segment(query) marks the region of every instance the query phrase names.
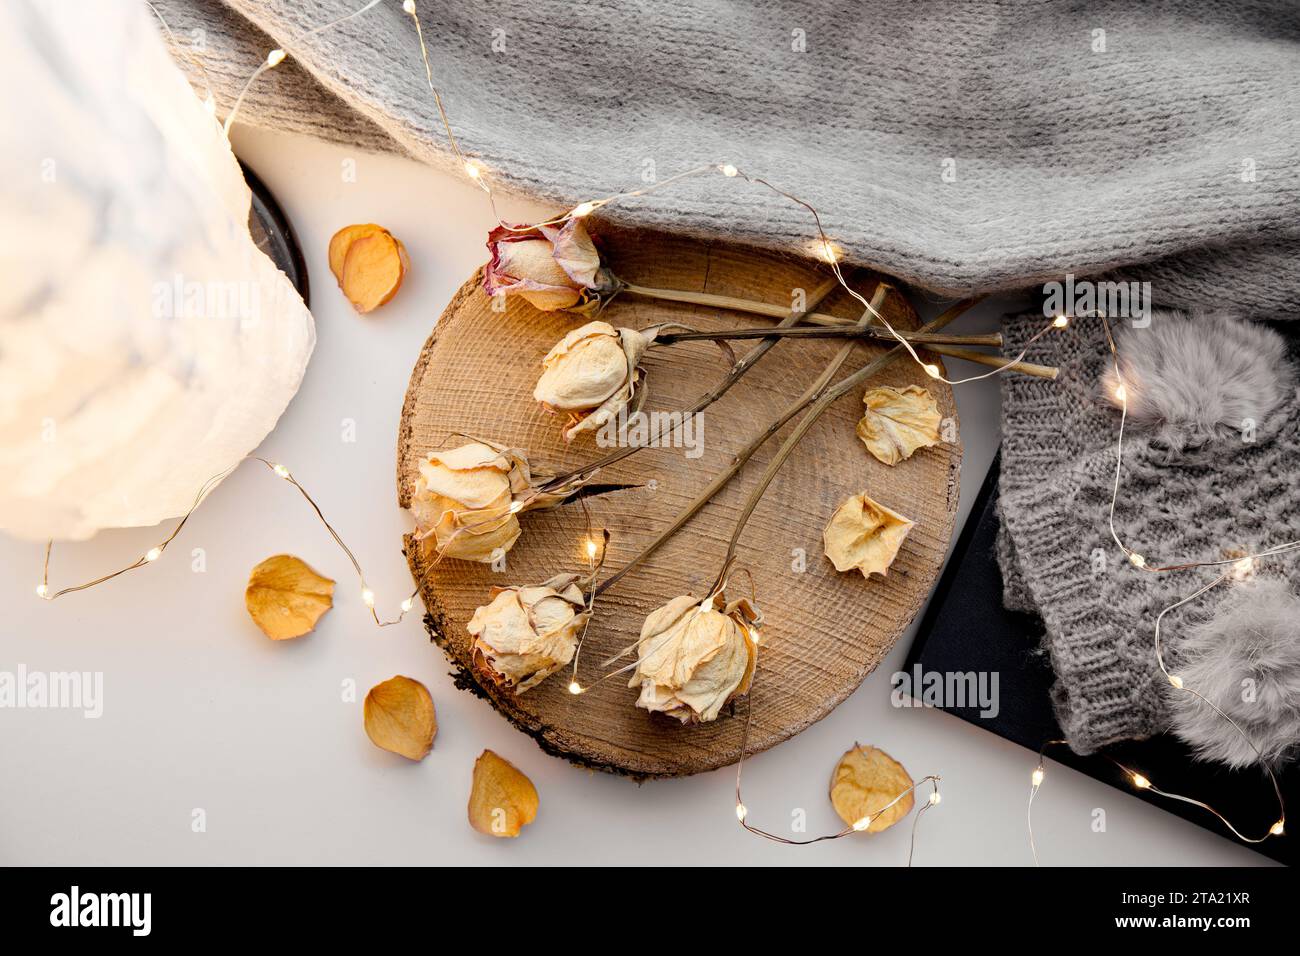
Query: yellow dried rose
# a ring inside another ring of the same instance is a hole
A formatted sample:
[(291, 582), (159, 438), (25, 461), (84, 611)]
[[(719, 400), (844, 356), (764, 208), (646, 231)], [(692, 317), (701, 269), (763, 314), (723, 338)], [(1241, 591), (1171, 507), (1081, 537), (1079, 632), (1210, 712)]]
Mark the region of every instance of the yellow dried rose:
[(664, 712), (684, 723), (713, 721), (727, 702), (748, 692), (757, 660), (756, 630), (761, 616), (745, 600), (733, 602), (720, 611), (690, 595), (679, 596), (650, 614), (643, 623), (638, 644), (638, 661), (628, 685), (641, 688), (636, 705), (651, 712)]
[[(913, 808), (912, 779), (900, 763), (878, 748), (856, 745), (843, 755), (833, 771), (829, 794), (832, 805), (845, 824), (870, 833), (883, 831), (905, 817)], [(880, 811), (897, 798), (897, 802), (886, 810)]]
[(477, 831), (494, 837), (513, 838), (518, 836), (523, 826), (532, 822), (536, 817), (539, 805), (538, 793), (529, 778), (511, 764), (490, 750), (484, 750), (475, 762), (468, 806), (468, 818), (471, 826)]
[(572, 661), (578, 640), (590, 614), (584, 611), (585, 597), (577, 582), (577, 575), (560, 575), (538, 586), (492, 588), (489, 603), (476, 609), (466, 628), (474, 638), (473, 653), (476, 663), (494, 679), (523, 693)]
[(656, 333), (616, 328), (602, 321), (593, 321), (566, 334), (542, 359), (543, 371), (533, 395), (548, 411), (569, 413), (571, 423), (564, 433), (565, 440), (570, 441), (581, 432), (596, 429), (628, 407), (637, 391), (642, 375), (638, 365)]
[(299, 637), (313, 630), (320, 617), (332, 607), (333, 581), (320, 575), (299, 558), (289, 555), (276, 555), (261, 562), (251, 571), (245, 594), (246, 607), (254, 622), (271, 640), (284, 640)]
[(398, 675), (377, 685), (368, 692), (363, 705), (365, 730), (371, 741), (381, 748), (415, 761), (421, 760), (430, 752), (437, 729), (435, 709), (430, 693), (423, 684), (410, 678)]
[(823, 532), (824, 553), (833, 563), (837, 571), (845, 571), (857, 568), (867, 578), (873, 573), (886, 574), (914, 522), (879, 504), (863, 493), (849, 498), (838, 507)]
[(864, 395), (865, 413), (857, 427), (857, 434), (872, 455), (887, 465), (893, 465), (911, 456), (918, 448), (933, 446), (941, 441), (939, 428), (942, 420), (934, 397), (928, 389), (910, 385), (902, 389), (886, 386), (869, 389)]
[(512, 547), (521, 531), (516, 514), (524, 507), (520, 497), (530, 489), (531, 480), (526, 459), (513, 451), (494, 448), (480, 442), (473, 442), (451, 450), (430, 453), (421, 463), (410, 505), (420, 539), (433, 536), (440, 556), (488, 563)]

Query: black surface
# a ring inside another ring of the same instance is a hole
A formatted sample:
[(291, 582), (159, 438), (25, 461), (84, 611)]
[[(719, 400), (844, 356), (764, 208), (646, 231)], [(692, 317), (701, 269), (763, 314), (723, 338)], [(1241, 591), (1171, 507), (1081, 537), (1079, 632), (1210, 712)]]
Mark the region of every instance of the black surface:
[(290, 222), (280, 206), (262, 180), (241, 160), (240, 165), (252, 194), (249, 226), (251, 235), (257, 247), (266, 253), (297, 289), (305, 305), (310, 309), (310, 290), (307, 270), (298, 240)]
[[(995, 549), (998, 520), (996, 512), (999, 461), (996, 457), (922, 621), (905, 666), (910, 674), (918, 663), (924, 672), (997, 672), (1000, 707), (996, 715), (981, 718), (978, 707), (941, 708), (1037, 753), (1044, 742), (1064, 736), (1055, 719), (1049, 696), (1054, 674), (1040, 649), (1043, 626), (1037, 617), (1007, 610), (1002, 603), (1002, 582)], [(1277, 803), (1266, 775), (1256, 770), (1233, 772), (1212, 763), (1196, 762), (1178, 739), (1164, 735), (1144, 741), (1123, 744), (1107, 750), (1112, 757), (1148, 777), (1160, 788), (1200, 799), (1216, 808), (1248, 836), (1260, 836), (1277, 818)], [(1061, 745), (1048, 750), (1047, 779), (1038, 800), (1050, 799), (1052, 761), (1063, 763), (1238, 842), (1217, 819), (1203, 809), (1136, 790), (1118, 768), (1103, 756), (1080, 757)], [(1294, 826), (1286, 834), (1253, 846), (1259, 852), (1288, 864), (1297, 860), (1297, 844)], [(1293, 764), (1279, 775), (1287, 806), (1300, 806), (1300, 766)], [(1026, 785), (1035, 760), (1027, 754), (1025, 767)]]

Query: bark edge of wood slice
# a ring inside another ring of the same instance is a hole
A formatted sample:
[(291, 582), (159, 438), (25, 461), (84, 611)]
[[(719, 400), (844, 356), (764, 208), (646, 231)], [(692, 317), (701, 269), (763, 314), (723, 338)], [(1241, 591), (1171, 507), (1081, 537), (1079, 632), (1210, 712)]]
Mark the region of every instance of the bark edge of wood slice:
[[(730, 594), (749, 594), (749, 574), (766, 619), (752, 693), (754, 711), (747, 752), (751, 755), (788, 739), (825, 716), (855, 690), (895, 643), (922, 606), (944, 558), (957, 514), (961, 440), (924, 449), (892, 468), (873, 459), (856, 435), (863, 388), (837, 400), (803, 439), (751, 517), (740, 543)], [(589, 768), (641, 778), (681, 776), (737, 762), (748, 700), (734, 701), (713, 723), (688, 725), (638, 709), (626, 674), (598, 683), (600, 661), (635, 642), (645, 615), (681, 593), (701, 594), (714, 578), (744, 499), (792, 426), (788, 424), (709, 505), (658, 552), (599, 599), (581, 656), (579, 680), (588, 691), (574, 696), (565, 669), (523, 695), (513, 695), (475, 671), (465, 624), (493, 585), (533, 584), (561, 572), (585, 570), (587, 523), (579, 504), (520, 515), (523, 533), (499, 573), (488, 565), (451, 560), (432, 566), (426, 549), (407, 534), (403, 550), (425, 606), (425, 627), (453, 665), (456, 686), (484, 698), (547, 752)], [(453, 296), (419, 355), (411, 377), (398, 431), (398, 502), (405, 507), (423, 455), (480, 437), (525, 450), (535, 473), (558, 473), (607, 453), (588, 434), (566, 447), (560, 422), (531, 399), (543, 355), (564, 333), (586, 321), (566, 313), (540, 313), (516, 297), (499, 313), (481, 289), (481, 268)], [(606, 569), (618, 569), (689, 503), (753, 436), (803, 392), (841, 345), (838, 341), (781, 342), (719, 401), (703, 413), (702, 453), (679, 447), (644, 449), (605, 471), (596, 481), (627, 488), (586, 499), (593, 529), (612, 532)], [(725, 294), (789, 305), (797, 288), (810, 292), (828, 277), (824, 265), (779, 253), (600, 223), (593, 227), (604, 260), (621, 278), (639, 285)], [(822, 553), (822, 529), (839, 502), (861, 491), (917, 522), (886, 578), (837, 573)], [(649, 352), (647, 412), (686, 408), (724, 375), (730, 361), (714, 342), (691, 342)], [(642, 328), (668, 319), (703, 329), (772, 326), (772, 321), (742, 314), (625, 296), (613, 303), (601, 318), (615, 325)], [(951, 389), (905, 358), (893, 362), (868, 384), (929, 387), (945, 417), (958, 419)], [(917, 316), (904, 296), (890, 291), (883, 311), (898, 328), (916, 328)], [(840, 288), (816, 310), (856, 319), (864, 310)], [(883, 345), (861, 343), (836, 380), (885, 351)], [(880, 276), (860, 271), (853, 287), (869, 299)], [(754, 346), (740, 340), (736, 355)]]

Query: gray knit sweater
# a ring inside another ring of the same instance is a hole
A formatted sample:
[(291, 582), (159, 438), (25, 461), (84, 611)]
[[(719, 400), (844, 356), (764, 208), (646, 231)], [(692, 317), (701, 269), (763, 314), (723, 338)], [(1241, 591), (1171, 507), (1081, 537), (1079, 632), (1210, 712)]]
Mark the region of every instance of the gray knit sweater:
[[(1300, 307), (1300, 5), (1292, 0), (1171, 0), (1157, 4), (1099, 0), (868, 0), (679, 0), (657, 4), (644, 0), (416, 0), (435, 76), (460, 141), (502, 187), (565, 206), (710, 162), (731, 162), (812, 202), (849, 257), (944, 294), (1038, 286), (1046, 279), (1140, 266), (1164, 306), (1189, 306), (1220, 295), (1247, 312)], [(454, 170), (426, 81), (411, 20), (393, 0), (334, 29), (307, 36), (308, 30), (364, 5), (362, 0), (154, 0), (183, 48), (177, 61), (201, 83), (191, 55), (205, 66), (223, 114), (243, 81), (274, 46), (290, 57), (251, 87), (241, 115), (244, 122), (319, 135), (365, 149), (394, 150)], [(744, 181), (708, 177), (607, 209), (612, 217), (800, 250), (815, 235), (807, 211)]]

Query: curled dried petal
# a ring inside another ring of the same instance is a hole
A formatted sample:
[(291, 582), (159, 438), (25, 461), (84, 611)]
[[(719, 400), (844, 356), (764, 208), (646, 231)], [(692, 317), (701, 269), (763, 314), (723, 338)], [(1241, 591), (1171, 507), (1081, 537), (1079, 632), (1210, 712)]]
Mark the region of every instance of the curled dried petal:
[(529, 778), (511, 764), (490, 750), (484, 750), (475, 762), (468, 806), (469, 824), (477, 831), (494, 837), (511, 838), (517, 837), (523, 827), (535, 820), (539, 805), (538, 793)]
[(886, 386), (869, 389), (864, 395), (865, 413), (857, 427), (857, 433), (872, 455), (887, 465), (893, 465), (911, 456), (918, 448), (933, 446), (941, 441), (940, 432), (941, 416), (935, 399), (928, 389), (910, 385), (902, 389)]
[(320, 575), (299, 558), (289, 555), (276, 555), (261, 561), (251, 572), (245, 595), (247, 611), (258, 626), (271, 640), (284, 640), (299, 637), (313, 630), (320, 617), (332, 607), (333, 581)]
[(398, 675), (377, 685), (370, 690), (364, 701), (364, 724), (367, 735), (379, 747), (415, 761), (421, 760), (430, 752), (437, 729), (435, 709), (430, 693), (423, 684), (410, 678)]
[(849, 498), (839, 506), (824, 530), (824, 553), (833, 563), (838, 572), (858, 568), (866, 578), (873, 573), (886, 574), (913, 524), (911, 520), (879, 504), (863, 493)]
[[(914, 798), (910, 790), (914, 783), (900, 763), (878, 748), (857, 744), (844, 754), (833, 771), (829, 796), (834, 809), (847, 826), (859, 826), (871, 833), (883, 831), (905, 817), (913, 808)], [(905, 795), (886, 810), (880, 811), (901, 795)], [(880, 813), (868, 826), (865, 822), (875, 813)]]

